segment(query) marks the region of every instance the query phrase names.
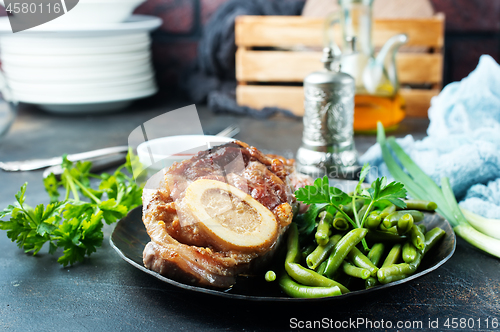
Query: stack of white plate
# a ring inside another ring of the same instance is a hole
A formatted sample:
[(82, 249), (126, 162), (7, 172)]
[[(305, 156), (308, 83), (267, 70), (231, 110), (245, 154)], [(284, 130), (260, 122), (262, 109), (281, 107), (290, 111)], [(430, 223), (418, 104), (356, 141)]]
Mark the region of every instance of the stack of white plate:
[(155, 29), (161, 24), (161, 20), (155, 17), (135, 15), (122, 22), (67, 26), (45, 24), (38, 27), (13, 34), (6, 16), (0, 20), (0, 57), (2, 64), (2, 69), (12, 93), (13, 99), (22, 102), (34, 104), (48, 111), (66, 113), (98, 112), (124, 109), (134, 100), (152, 95), (157, 92), (151, 60), (151, 43), (149, 32)]

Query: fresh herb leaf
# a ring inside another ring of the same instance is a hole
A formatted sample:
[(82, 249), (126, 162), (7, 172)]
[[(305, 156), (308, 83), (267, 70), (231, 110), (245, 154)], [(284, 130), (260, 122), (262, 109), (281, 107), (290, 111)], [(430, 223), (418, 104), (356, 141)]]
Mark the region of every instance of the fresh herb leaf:
[[(349, 204), (352, 198), (341, 190), (335, 187), (330, 187), (328, 177), (324, 176), (323, 178), (317, 178), (312, 186), (306, 186), (295, 191), (295, 196), (297, 200), (309, 205), (321, 205), (323, 210), (326, 206), (330, 206), (341, 212), (352, 225), (355, 225), (354, 221), (342, 210), (341, 206)], [(318, 211), (318, 213), (322, 211)], [(315, 217), (316, 219), (317, 213)]]
[[(300, 218), (296, 218), (299, 228), (299, 232), (313, 233), (316, 222), (317, 215), (326, 208), (333, 216), (337, 211), (343, 214), (347, 221), (355, 228), (362, 228), (369, 213), (364, 214), (362, 220), (359, 219), (355, 203), (358, 198), (362, 198), (366, 200), (365, 205), (368, 204), (367, 211), (369, 211), (378, 204), (383, 204), (387, 205), (389, 202), (401, 208), (406, 208), (406, 204), (403, 200), (406, 196), (406, 191), (403, 184), (399, 182), (394, 182), (388, 183), (385, 177), (376, 179), (369, 188), (363, 189), (363, 182), (369, 172), (370, 168), (369, 164), (365, 164), (360, 173), (360, 179), (352, 196), (335, 187), (330, 187), (327, 176), (315, 180), (313, 185), (298, 189), (295, 194), (296, 199), (306, 204), (310, 204), (309, 210)], [(343, 211), (342, 207), (352, 203), (354, 220)], [(362, 243), (364, 248), (368, 249), (367, 243), (363, 239)]]
[(115, 222), (125, 216), (128, 211), (128, 209), (126, 206), (118, 204), (114, 198), (105, 201), (98, 205), (99, 209), (103, 212), (102, 215), (103, 218), (107, 224), (111, 224)]
[(407, 192), (405, 188), (403, 183), (394, 181), (387, 184), (387, 180), (386, 177), (376, 179), (369, 188), (363, 191), (369, 197), (374, 204), (382, 200), (386, 200), (390, 202), (400, 208), (406, 208), (406, 204), (402, 199), (406, 198)]
[(60, 184), (56, 177), (52, 172), (50, 175), (45, 178), (43, 180), (46, 191), (49, 195), (51, 202), (57, 202), (59, 199), (60, 194), (59, 193), (58, 188)]
[[(132, 169), (130, 163), (132, 159), (128, 155), (126, 163), (117, 169), (113, 175), (105, 174), (100, 176), (90, 173), (91, 162), (81, 162), (73, 163), (64, 156), (62, 166), (64, 170), (60, 181), (52, 174), (44, 180), (44, 185), (52, 203), (46, 205), (40, 204), (33, 209), (25, 203), (27, 183), (24, 184), (15, 196), (17, 202), (0, 211), (0, 219), (10, 215), (10, 220), (6, 221), (0, 220), (0, 228), (7, 231), (7, 236), (26, 252), (38, 253), (45, 243), (49, 242), (49, 254), (55, 254), (58, 248), (63, 248), (63, 254), (57, 261), (65, 266), (81, 261), (94, 252), (101, 246), (103, 239), (103, 222), (110, 224), (125, 216), (132, 209), (142, 204), (142, 187), (135, 182), (131, 177), (121, 171), (123, 169)], [(97, 189), (91, 188), (91, 182), (93, 178), (102, 179)], [(66, 190), (65, 199), (59, 202), (61, 186)], [(79, 199), (87, 197), (91, 201)]]
[(88, 215), (85, 219), (81, 220), (74, 218), (66, 220), (60, 225), (58, 229), (54, 231), (54, 236), (57, 241), (57, 246), (64, 249), (63, 256), (59, 257), (58, 262), (65, 266), (74, 264), (75, 262), (84, 260), (85, 255), (89, 255), (97, 250), (95, 249), (102, 245), (103, 238), (102, 227), (103, 225), (101, 221), (102, 217), (102, 210), (96, 214)]
[(300, 188), (295, 192), (295, 196), (298, 201), (302, 201), (306, 204), (325, 203), (330, 203), (330, 192), (328, 178), (326, 175), (325, 177), (316, 179), (311, 187), (308, 185), (302, 188)]

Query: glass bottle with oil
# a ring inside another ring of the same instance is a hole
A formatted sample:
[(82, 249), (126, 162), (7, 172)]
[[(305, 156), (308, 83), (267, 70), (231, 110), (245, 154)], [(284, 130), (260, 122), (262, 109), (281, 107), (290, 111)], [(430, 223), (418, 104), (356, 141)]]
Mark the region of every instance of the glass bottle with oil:
[(356, 86), (354, 121), (354, 130), (358, 132), (375, 130), (377, 122), (381, 121), (384, 126), (389, 129), (396, 126), (405, 116), (405, 101), (399, 93), (399, 84), (395, 61), (395, 56), (400, 46), (406, 43), (408, 36), (401, 34), (391, 37), (383, 46), (375, 58), (372, 41), (372, 8), (373, 0), (339, 0), (341, 7), (340, 19), (343, 33), (343, 50), (351, 49), (350, 54), (342, 58), (342, 71), (354, 77)]

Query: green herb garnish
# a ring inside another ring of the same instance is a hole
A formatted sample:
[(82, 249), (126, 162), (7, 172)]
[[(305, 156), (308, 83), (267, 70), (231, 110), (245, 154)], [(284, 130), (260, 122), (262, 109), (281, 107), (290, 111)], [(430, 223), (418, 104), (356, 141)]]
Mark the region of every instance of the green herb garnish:
[[(125, 167), (130, 173), (132, 163), (134, 159), (129, 151), (126, 163), (118, 168), (113, 174), (103, 173), (99, 175), (90, 173), (91, 162), (81, 162), (71, 163), (64, 155), (62, 166), (64, 170), (59, 181), (53, 173), (44, 180), (45, 188), (50, 198), (50, 203), (45, 206), (41, 204), (37, 205), (34, 209), (25, 203), (27, 183), (24, 184), (15, 196), (16, 202), (0, 212), (0, 219), (10, 215), (10, 220), (6, 221), (0, 220), (0, 229), (7, 231), (7, 236), (27, 253), (37, 254), (45, 243), (49, 242), (49, 254), (55, 254), (58, 248), (63, 248), (63, 255), (58, 258), (58, 262), (64, 266), (83, 261), (86, 256), (90, 256), (96, 249), (102, 245), (103, 237), (103, 221), (110, 225), (123, 217), (132, 209), (142, 204), (142, 188), (133, 179), (122, 171)], [(91, 181), (94, 177), (100, 180), (97, 190), (91, 187)], [(59, 188), (65, 188), (64, 200), (60, 200)]]
[[(388, 183), (385, 177), (379, 178), (371, 184), (369, 188), (364, 189), (362, 185), (366, 176), (369, 172), (370, 166), (366, 163), (361, 170), (359, 181), (354, 192), (350, 195), (335, 187), (330, 187), (327, 175), (326, 177), (316, 179), (313, 185), (298, 189), (295, 194), (297, 200), (310, 205), (308, 212), (300, 217), (297, 221), (299, 228), (302, 232), (307, 231), (313, 232), (318, 214), (325, 210), (334, 215), (338, 210), (354, 228), (362, 228), (371, 208), (377, 205), (386, 205), (391, 203), (401, 208), (405, 208), (406, 204), (403, 200), (406, 196), (406, 191), (403, 184), (395, 181)], [(355, 202), (360, 198), (365, 200), (365, 205), (369, 206), (361, 217), (358, 213)], [(353, 219), (344, 211), (346, 206), (352, 204)], [(366, 251), (369, 248), (363, 238), (363, 246)]]

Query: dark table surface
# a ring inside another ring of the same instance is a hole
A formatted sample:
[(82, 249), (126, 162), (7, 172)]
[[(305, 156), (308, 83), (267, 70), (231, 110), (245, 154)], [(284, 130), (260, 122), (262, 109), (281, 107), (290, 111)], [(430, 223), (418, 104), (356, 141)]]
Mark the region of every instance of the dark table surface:
[[(349, 325), (351, 330), (396, 330), (397, 321), (407, 324), (422, 322), (423, 330), (429, 330), (429, 323), (439, 324), (435, 330), (500, 330), (500, 261), (476, 250), (459, 238), (454, 256), (436, 271), (385, 292), (378, 292), (340, 302), (298, 303), (268, 303), (228, 299), (186, 291), (162, 282), (124, 262), (108, 243), (113, 226), (105, 226), (103, 246), (83, 263), (64, 268), (57, 263), (57, 257), (48, 254), (46, 247), (35, 257), (25, 254), (0, 231), (0, 330), (24, 331), (151, 330), (228, 330), (290, 330), (316, 320), (335, 326), (335, 322), (371, 321), (375, 323), (371, 329), (366, 325)], [(45, 113), (33, 107), (22, 106), (13, 128), (0, 143), (0, 160), (6, 161), (48, 157), (117, 145), (126, 145), (128, 136), (133, 129), (153, 117), (186, 105), (186, 101), (160, 104), (146, 100), (121, 113), (97, 115), (60, 115)], [(300, 145), (302, 129), (302, 120), (279, 117), (263, 120), (231, 115), (215, 115), (201, 105), (197, 107), (205, 134), (213, 134), (235, 122), (242, 129), (237, 138), (261, 149), (291, 157)], [(49, 203), (43, 187), (41, 171), (10, 173), (0, 171), (0, 209), (14, 202), (14, 195), (24, 182), (28, 182), (27, 204)], [(418, 139), (424, 136), (429, 121), (425, 119), (406, 119), (394, 134), (399, 137), (411, 133)], [(361, 154), (376, 141), (372, 135), (355, 135), (356, 146)], [(389, 320), (393, 325), (392, 329), (383, 328)], [(449, 329), (444, 325), (448, 319)]]

